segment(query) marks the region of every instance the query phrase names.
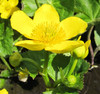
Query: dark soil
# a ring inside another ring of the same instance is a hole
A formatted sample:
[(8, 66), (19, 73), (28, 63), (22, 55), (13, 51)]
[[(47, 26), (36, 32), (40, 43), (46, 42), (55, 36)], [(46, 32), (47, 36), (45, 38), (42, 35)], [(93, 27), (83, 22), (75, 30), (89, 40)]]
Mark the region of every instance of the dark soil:
[(7, 89), (9, 93), (10, 94), (42, 94), (43, 91), (45, 91), (45, 87), (44, 82), (41, 76), (37, 76), (36, 79), (33, 80), (33, 79), (29, 77), (27, 82), (20, 82), (17, 77), (13, 78), (11, 82), (11, 78), (10, 81), (8, 82), (9, 86), (8, 84), (7, 87), (9, 89)]

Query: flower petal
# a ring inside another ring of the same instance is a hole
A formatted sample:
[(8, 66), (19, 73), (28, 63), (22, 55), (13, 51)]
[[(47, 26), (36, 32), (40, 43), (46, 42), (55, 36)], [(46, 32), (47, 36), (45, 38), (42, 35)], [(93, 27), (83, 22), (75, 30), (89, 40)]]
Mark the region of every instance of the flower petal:
[(44, 48), (44, 44), (41, 43), (36, 41), (30, 40), (22, 40), (24, 41), (20, 41), (16, 43), (15, 42), (15, 46), (20, 46), (26, 48), (30, 50), (37, 51), (42, 50)]
[(8, 94), (8, 92), (5, 88), (1, 90), (0, 89), (0, 94)]
[(81, 19), (77, 17), (71, 17), (67, 18), (62, 21), (61, 22), (60, 24), (62, 28), (63, 28), (66, 33), (66, 39), (69, 39), (76, 36), (76, 35), (81, 34), (85, 32), (87, 27), (87, 23)]
[(58, 23), (61, 22), (59, 20), (59, 16), (57, 12), (51, 5), (47, 4), (43, 4), (35, 13), (34, 20), (35, 23), (47, 22), (51, 21), (49, 22)]
[(33, 23), (33, 22), (31, 18), (29, 18), (23, 11), (17, 10), (19, 11), (15, 11), (12, 16), (11, 19), (10, 18), (12, 28), (16, 30), (23, 35), (28, 38), (30, 39), (34, 38), (32, 37)]
[(8, 19), (10, 15), (11, 11), (12, 10), (7, 10), (9, 11), (5, 11), (1, 13), (1, 18), (6, 19)]
[(7, 19), (11, 16), (14, 11), (19, 10), (19, 8), (17, 7), (15, 7), (11, 9), (6, 11), (7, 10), (2, 11), (1, 14), (1, 18), (6, 19)]
[(8, 1), (11, 6), (13, 7), (17, 6), (17, 5), (19, 1), (17, 0), (10, 0)]
[(58, 44), (52, 45), (53, 46), (49, 45), (51, 46), (45, 48), (45, 50), (50, 51), (56, 53), (64, 53), (69, 52), (80, 46), (84, 45), (84, 42), (82, 41), (65, 41), (63, 42), (62, 42)]
[(89, 47), (91, 42), (91, 40), (87, 40), (89, 41), (86, 41), (84, 45), (85, 45), (86, 51)]

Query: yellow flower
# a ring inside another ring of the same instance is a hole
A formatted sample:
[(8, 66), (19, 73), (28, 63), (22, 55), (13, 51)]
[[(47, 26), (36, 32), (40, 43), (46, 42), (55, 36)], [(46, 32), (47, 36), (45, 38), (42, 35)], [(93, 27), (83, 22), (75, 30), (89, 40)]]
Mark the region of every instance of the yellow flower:
[(71, 52), (72, 55), (77, 58), (82, 58), (82, 59), (86, 58), (89, 52), (89, 50), (88, 49), (91, 42), (90, 40), (89, 40), (85, 42), (83, 46), (78, 47)]
[(30, 40), (25, 40), (17, 42), (17, 43), (14, 45), (24, 47), (30, 50), (37, 51), (45, 49), (46, 51), (50, 51), (56, 53), (62, 53), (69, 52), (74, 49), (78, 47), (83, 45), (84, 43), (81, 41), (67, 40), (75, 36), (84, 32), (86, 32), (85, 31), (87, 27), (87, 23), (80, 19), (81, 18), (75, 17), (71, 17), (67, 18), (60, 22), (58, 13), (57, 12), (51, 5), (45, 4), (44, 3), (35, 13), (34, 18), (33, 20), (26, 15), (23, 11), (18, 11), (14, 12), (14, 13), (11, 18), (11, 24), (12, 28), (16, 30)]
[(8, 94), (8, 91), (6, 89), (2, 89), (1, 91), (0, 89), (0, 94)]
[(10, 14), (11, 16), (13, 12), (19, 9), (20, 8), (16, 7), (18, 3), (18, 0), (0, 0), (0, 8), (1, 18), (6, 19), (8, 19), (10, 16)]
[(23, 82), (26, 82), (28, 78), (28, 70), (25, 68), (24, 70), (19, 72), (18, 75), (19, 80)]

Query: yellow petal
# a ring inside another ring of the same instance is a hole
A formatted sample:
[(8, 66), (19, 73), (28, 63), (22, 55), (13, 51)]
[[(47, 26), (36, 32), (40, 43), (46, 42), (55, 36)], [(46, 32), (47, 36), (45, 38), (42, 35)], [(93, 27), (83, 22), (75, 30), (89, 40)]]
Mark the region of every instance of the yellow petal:
[(11, 14), (16, 11), (20, 9), (18, 7), (14, 7), (13, 9), (12, 7)]
[(13, 7), (17, 6), (18, 2), (18, 0), (10, 0), (8, 1), (11, 6)]
[(86, 41), (84, 45), (85, 47), (85, 51), (86, 49), (85, 54), (82, 58), (83, 58), (83, 59), (87, 57), (89, 52), (89, 49), (88, 49), (90, 45), (91, 41), (92, 40), (87, 40), (89, 41)]
[(6, 19), (8, 19), (10, 15), (11, 11), (12, 10), (7, 10), (9, 11), (5, 11), (1, 13), (1, 18)]
[(91, 42), (91, 40), (87, 40), (89, 41), (86, 41), (84, 45), (85, 45), (86, 51), (89, 47)]
[(0, 94), (8, 94), (8, 91), (6, 89), (2, 89), (1, 91), (0, 89)]
[(35, 13), (34, 20), (35, 23), (48, 22), (59, 23), (59, 16), (57, 12), (54, 8), (55, 7), (50, 6), (52, 5), (47, 4), (43, 4)]
[(19, 10), (19, 8), (17, 7), (15, 7), (9, 10), (5, 10), (1, 12), (1, 18), (6, 19), (7, 19), (11, 16), (14, 11)]
[(89, 50), (87, 49), (83, 57), (81, 58), (83, 59), (87, 57), (89, 52)]
[(52, 45), (50, 45), (50, 46), (45, 48), (45, 50), (50, 51), (56, 53), (62, 53), (69, 52), (80, 46), (84, 45), (84, 42), (82, 41), (65, 41), (58, 44)]
[(81, 34), (85, 32), (87, 27), (87, 23), (81, 19), (77, 17), (71, 17), (67, 18), (62, 21), (61, 22), (60, 24), (62, 28), (63, 28), (66, 33), (66, 39), (69, 39), (76, 36), (76, 35)]
[(22, 40), (24, 41), (20, 41), (16, 43), (15, 42), (15, 46), (20, 46), (26, 48), (30, 50), (37, 51), (42, 50), (44, 48), (44, 44), (41, 43), (36, 41), (30, 40)]
[(16, 30), (23, 35), (28, 38), (30, 39), (34, 38), (32, 37), (33, 23), (33, 22), (31, 18), (30, 18), (22, 11), (19, 10), (15, 12), (12, 14), (11, 20), (10, 18), (11, 22), (11, 24), (12, 28)]

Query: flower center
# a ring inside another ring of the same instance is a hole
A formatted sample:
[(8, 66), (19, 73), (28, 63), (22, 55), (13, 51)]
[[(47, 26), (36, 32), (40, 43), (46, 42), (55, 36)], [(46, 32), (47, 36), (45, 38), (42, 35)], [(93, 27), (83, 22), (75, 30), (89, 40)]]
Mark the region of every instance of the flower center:
[(34, 28), (33, 33), (32, 35), (34, 40), (40, 41), (47, 44), (58, 42), (62, 40), (63, 40), (64, 34), (63, 30), (61, 30), (63, 29), (59, 27), (59, 24), (53, 23), (48, 23), (47, 22), (39, 24)]

